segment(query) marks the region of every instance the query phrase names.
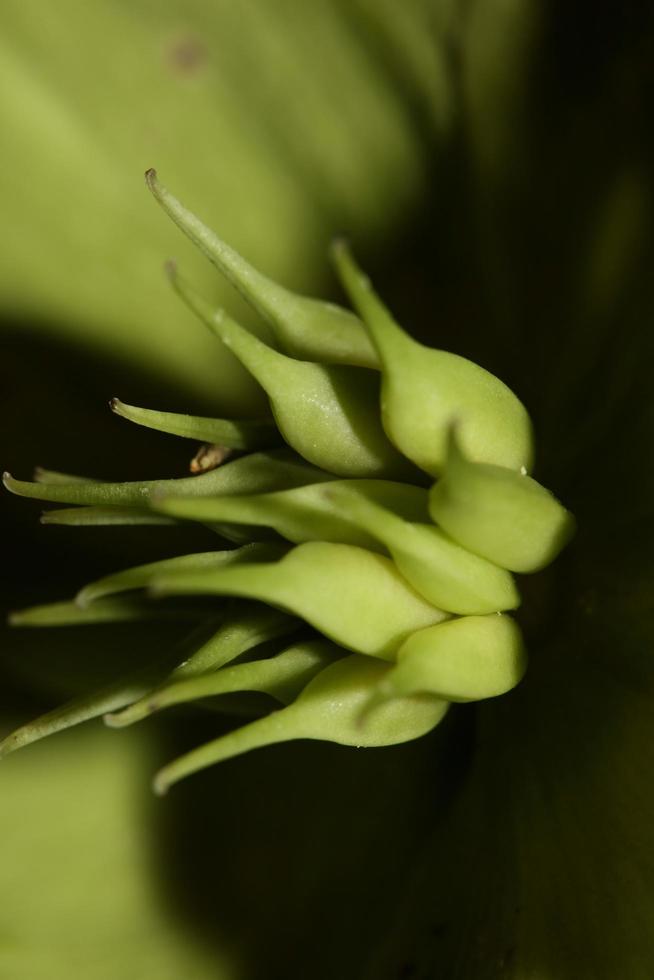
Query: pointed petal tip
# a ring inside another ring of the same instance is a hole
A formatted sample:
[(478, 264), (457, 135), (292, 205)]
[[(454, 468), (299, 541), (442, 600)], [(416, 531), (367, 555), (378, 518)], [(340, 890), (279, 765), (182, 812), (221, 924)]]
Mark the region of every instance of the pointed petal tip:
[(6, 489), (11, 491), (12, 488), (11, 485), (13, 482), (13, 477), (9, 471), (4, 471), (2, 474), (2, 480), (3, 484)]
[(110, 728), (116, 728), (125, 727), (125, 723), (121, 719), (122, 712), (110, 712), (104, 714), (102, 717), (103, 723)]
[(340, 232), (332, 237), (329, 247), (329, 251), (332, 256), (336, 256), (340, 254), (349, 253), (351, 250), (351, 245), (349, 235)]
[(163, 770), (161, 772), (157, 773), (152, 782), (152, 788), (155, 795), (161, 797), (165, 796), (168, 792), (170, 785), (165, 776)]
[(87, 609), (91, 604), (94, 598), (93, 591), (85, 587), (77, 593), (74, 599), (74, 602), (77, 607), (81, 609)]

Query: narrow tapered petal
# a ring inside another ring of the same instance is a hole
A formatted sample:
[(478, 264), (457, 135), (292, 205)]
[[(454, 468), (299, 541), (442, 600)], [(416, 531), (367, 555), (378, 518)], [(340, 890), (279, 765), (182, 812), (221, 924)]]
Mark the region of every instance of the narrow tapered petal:
[(394, 697), (420, 693), (430, 693), (450, 701), (481, 700), (503, 694), (515, 687), (523, 677), (527, 663), (523, 639), (519, 627), (508, 615), (466, 616), (417, 632), (407, 639), (398, 652), (396, 665), (385, 677), (383, 683), (383, 697)]
[(108, 714), (104, 721), (111, 727), (121, 727), (131, 724), (167, 707), (200, 699), (224, 694), (248, 691), (254, 691), (268, 694), (284, 705), (294, 700), (313, 677), (340, 656), (346, 652), (325, 640), (312, 640), (296, 644), (273, 657), (237, 665), (172, 681), (157, 689), (117, 714)]
[(517, 607), (520, 602), (520, 597), (511, 574), (493, 563), (470, 552), (452, 540), (440, 529), (430, 524), (413, 521), (385, 505), (385, 500), (364, 494), (352, 495), (346, 484), (336, 481), (321, 490), (322, 494), (344, 509), (361, 526), (389, 551), (398, 569), (415, 590), (435, 605), (449, 612), (465, 615), (489, 613)]
[(379, 540), (358, 518), (354, 504), (359, 500), (378, 503), (382, 514), (388, 514), (390, 519), (396, 514), (417, 520), (428, 519), (427, 492), (423, 489), (406, 484), (377, 480), (330, 481), (329, 486), (334, 488), (333, 494), (318, 483), (267, 494), (256, 494), (234, 497), (191, 499), (165, 497), (152, 502), (155, 508), (165, 514), (206, 523), (226, 521), (270, 527), (294, 543), (317, 540), (347, 543), (380, 550)]
[(40, 627), (63, 626), (103, 623), (166, 619), (194, 621), (202, 617), (202, 610), (198, 605), (188, 604), (164, 604), (121, 598), (103, 600), (84, 609), (75, 602), (64, 601), (35, 606), (12, 612), (9, 618), (10, 625), (24, 627)]
[(372, 685), (380, 682), (389, 669), (386, 664), (356, 654), (344, 658), (324, 669), (312, 680), (292, 704), (196, 749), (166, 766), (155, 776), (154, 789), (159, 794), (164, 794), (172, 784), (206, 767), (261, 747), (300, 738), (323, 740), (361, 747), (367, 747), (396, 744), (417, 738), (434, 728), (443, 717), (448, 707), (446, 702), (429, 696), (393, 699), (382, 706), (361, 726), (361, 711)]
[(170, 526), (177, 522), (173, 519), (149, 510), (133, 507), (109, 506), (105, 507), (97, 506), (81, 506), (70, 508), (47, 510), (40, 516), (40, 523), (47, 525), (86, 526), (130, 526), (153, 525)]
[(285, 440), (307, 461), (341, 476), (403, 478), (412, 476), (412, 468), (390, 443), (383, 430), (378, 413), (379, 379), (376, 373), (362, 368), (339, 365), (330, 366), (291, 358), (273, 349), (238, 324), (221, 309), (216, 310), (193, 289), (170, 264), (168, 269), (171, 280), (180, 297), (220, 339), (251, 373), (268, 394), (276, 422)]
[(569, 541), (575, 530), (574, 518), (547, 489), (528, 476), (507, 468), (485, 463), (477, 463), (467, 457), (459, 442), (458, 428), (450, 431), (447, 463), (443, 477), (432, 489), (430, 496), (430, 511), (433, 519), (440, 524), (450, 537), (472, 552), (504, 568), (523, 573), (535, 572), (549, 564)]
[(369, 280), (356, 265), (345, 241), (335, 241), (332, 251), (335, 264), (344, 286), (361, 315), (379, 354), (382, 367), (381, 413), (385, 430), (391, 440), (406, 456), (432, 475), (439, 475), (446, 462), (448, 429), (453, 420), (459, 420), (462, 440), (472, 459), (503, 465), (517, 470), (530, 468), (533, 454), (531, 424), (525, 408), (507, 386), (481, 367), (458, 355), (426, 347), (414, 340), (399, 327), (373, 290)]
[(213, 570), (230, 564), (262, 561), (280, 555), (279, 547), (266, 543), (251, 543), (239, 549), (215, 552), (195, 553), (162, 560), (127, 569), (107, 576), (84, 587), (77, 595), (76, 602), (83, 608), (104, 597), (126, 591), (146, 588), (158, 577), (178, 573), (200, 573)]
[(375, 351), (357, 317), (349, 311), (333, 304), (294, 294), (260, 273), (178, 201), (160, 182), (155, 171), (151, 169), (146, 172), (146, 181), (155, 198), (171, 218), (229, 280), (270, 325), (279, 341), (290, 354), (298, 357), (329, 363), (340, 363), (371, 367), (378, 366)]
[(34, 470), (33, 477), (34, 481), (39, 483), (54, 484), (89, 483), (103, 482), (90, 477), (70, 474), (37, 466)]
[(99, 717), (108, 712), (116, 711), (149, 691), (162, 674), (162, 667), (148, 667), (101, 689), (70, 701), (42, 715), (12, 732), (0, 742), (0, 758), (16, 750), (43, 738)]
[(2, 479), (7, 490), (18, 495), (51, 502), (99, 506), (145, 506), (155, 493), (175, 493), (186, 496), (208, 496), (221, 494), (266, 492), (311, 482), (334, 479), (332, 475), (308, 464), (291, 451), (283, 449), (251, 454), (227, 463), (219, 468), (203, 474), (186, 478), (113, 483), (76, 479), (66, 482), (62, 479), (34, 482), (17, 480), (5, 472)]
[(142, 426), (169, 434), (239, 450), (253, 450), (277, 445), (282, 441), (272, 421), (226, 420), (157, 411), (129, 405), (114, 397), (110, 402), (110, 407), (115, 414)]
[(157, 594), (209, 594), (247, 597), (276, 605), (301, 617), (337, 643), (357, 652), (392, 660), (398, 648), (410, 633), (448, 618), (446, 613), (427, 602), (408, 585), (388, 558), (354, 546), (322, 542), (310, 542), (296, 546), (281, 561), (240, 566), (235, 564), (210, 571), (162, 576), (153, 580), (152, 586)]

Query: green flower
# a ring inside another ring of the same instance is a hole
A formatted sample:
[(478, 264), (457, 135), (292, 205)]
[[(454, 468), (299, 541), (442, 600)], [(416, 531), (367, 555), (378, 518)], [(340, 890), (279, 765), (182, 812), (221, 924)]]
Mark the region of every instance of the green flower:
[[(130, 724), (168, 705), (223, 693), (257, 691), (285, 705), (167, 765), (155, 778), (159, 793), (187, 774), (254, 748), (304, 737), (361, 747), (397, 744), (424, 735), (441, 721), (449, 704), (505, 694), (522, 678), (526, 661), (519, 628), (505, 613), (521, 601), (509, 570), (531, 572), (552, 561), (571, 533), (571, 515), (525, 471), (532, 455), (531, 426), (524, 407), (502, 382), (462, 357), (424, 348), (396, 326), (341, 242), (335, 252), (336, 266), (364, 321), (334, 305), (294, 295), (260, 274), (181, 205), (148, 170), (147, 183), (167, 212), (269, 322), (280, 342), (308, 360), (280, 353), (203, 300), (171, 270), (177, 292), (254, 376), (268, 396), (273, 420), (254, 423), (176, 416), (110, 403), (138, 423), (197, 439), (209, 431), (220, 437), (208, 472), (191, 479), (116, 485), (40, 471), (38, 483), (22, 483), (5, 474), (7, 489), (26, 496), (83, 506), (46, 515), (46, 521), (63, 524), (150, 524), (159, 516), (198, 520), (224, 537), (253, 540), (239, 548), (174, 557), (114, 574), (82, 589), (74, 603), (32, 608), (12, 616), (13, 625), (55, 625), (164, 617), (191, 619), (196, 629), (172, 671), (161, 664), (62, 707), (9, 735), (0, 746), (0, 756), (49, 733), (104, 713), (112, 725)], [(248, 615), (231, 602), (207, 608), (115, 597), (145, 587), (151, 597), (213, 595), (255, 602)], [(225, 458), (260, 440), (287, 444), (287, 448)], [(425, 470), (442, 474), (429, 495), (429, 520)], [(277, 532), (277, 540), (257, 541), (261, 526)], [(325, 639), (301, 636), (304, 626), (314, 627)], [(265, 645), (278, 637), (276, 651)]]
[[(296, 126), (295, 159), (333, 195), (307, 194), (290, 213), (275, 195), (280, 184), (266, 183), (252, 208), (238, 204), (225, 233), (272, 274), (296, 286), (291, 268), (320, 269), (317, 246), (333, 228), (353, 228), (355, 241), (392, 207), (394, 216), (369, 235), (366, 262), (391, 305), (428, 345), (459, 351), (506, 379), (529, 407), (537, 434), (537, 476), (557, 491), (578, 517), (579, 535), (553, 568), (524, 581), (521, 622), (530, 656), (529, 669), (516, 691), (492, 702), (457, 706), (429, 735), (404, 745), (360, 752), (324, 743), (292, 743), (243, 756), (181, 784), (149, 817), (135, 853), (149, 852), (164, 872), (176, 914), (158, 918), (157, 894), (129, 891), (136, 859), (127, 846), (134, 824), (120, 809), (135, 805), (125, 786), (142, 786), (155, 765), (212, 737), (220, 720), (195, 711), (156, 725), (155, 758), (141, 758), (148, 725), (103, 740), (92, 727), (2, 762), (7, 837), (17, 866), (6, 893), (16, 896), (30, 860), (39, 866), (39, 888), (30, 887), (30, 914), (63, 908), (44, 944), (48, 957), (24, 951), (44, 927), (4, 928), (0, 962), (13, 978), (68, 976), (72, 954), (98, 975), (242, 976), (517, 978), (649, 977), (652, 971), (652, 800), (647, 777), (651, 724), (652, 475), (646, 448), (651, 444), (651, 171), (646, 75), (650, 14), (587, 18), (579, 8), (481, 1), (451, 7), (458, 25), (446, 48), (451, 69), (450, 136), (434, 177), (420, 181), (424, 221), (410, 210), (417, 186), (390, 167), (372, 189), (366, 181), (404, 143), (383, 137), (354, 174), (347, 164), (328, 169), (306, 123)], [(142, 291), (143, 264), (132, 265), (127, 237), (93, 287), (88, 285), (95, 249), (69, 250), (31, 225), (25, 202), (33, 193), (39, 222), (49, 184), (41, 179), (9, 197), (25, 226), (27, 247), (11, 240), (22, 269), (41, 268), (49, 280), (47, 296), (23, 270), (12, 295), (49, 303), (69, 332), (120, 331), (122, 348), (162, 358), (192, 385), (212, 386), (215, 366), (207, 354), (199, 381), (189, 335), (178, 348), (168, 296)], [(393, 79), (419, 117), (433, 48), (425, 19), (402, 15), (420, 5), (358, 4), (345, 7), (394, 28), (375, 35), (375, 51), (392, 52)], [(185, 626), (180, 619), (75, 631), (91, 638), (83, 663), (125, 665), (128, 632), (166, 647)], [(183, 167), (205, 156), (187, 151), (187, 112), (176, 110), (183, 165), (158, 156), (189, 202), (225, 197), (210, 185), (217, 167), (213, 153), (206, 186)], [(353, 216), (368, 187), (366, 218), (325, 222), (318, 234), (300, 234), (348, 182)], [(73, 631), (49, 633), (50, 676), (63, 676)], [(131, 217), (113, 207), (126, 185), (103, 199), (104, 228), (133, 228)], [(212, 946), (208, 962), (194, 959), (181, 926), (188, 924)], [(283, 29), (314, 66), (317, 50), (282, 16)], [(58, 872), (72, 889), (47, 905), (45, 884)], [(298, 123), (294, 100), (280, 98), (274, 124)], [(62, 174), (76, 153), (88, 162), (90, 140), (56, 156)], [(113, 536), (95, 575), (122, 563)], [(353, 97), (346, 106), (357, 124), (374, 116)], [(72, 175), (64, 184), (87, 204), (93, 196)], [(204, 132), (226, 152), (222, 129), (210, 118)], [(166, 344), (153, 342), (161, 314), (169, 316)], [(398, 56), (408, 35), (418, 39), (410, 63)], [(132, 104), (134, 72), (124, 72), (125, 102)], [(262, 227), (274, 230), (266, 247), (252, 251)], [(120, 947), (120, 969), (97, 962)], [(83, 289), (70, 289), (70, 266), (80, 270)], [(69, 89), (90, 97), (93, 87), (83, 78)], [(250, 236), (239, 233), (241, 214), (251, 214)], [(37, 77), (49, 78), (44, 44)], [(41, 157), (20, 145), (20, 163)], [(70, 197), (57, 185), (65, 221)], [(92, 441), (79, 456), (101, 459)], [(261, 169), (271, 175), (271, 154), (263, 153)], [(163, 251), (152, 230), (151, 257)], [(20, 898), (5, 913), (20, 916)], [(374, 520), (367, 500), (365, 526)], [(334, 98), (336, 117), (346, 103)]]

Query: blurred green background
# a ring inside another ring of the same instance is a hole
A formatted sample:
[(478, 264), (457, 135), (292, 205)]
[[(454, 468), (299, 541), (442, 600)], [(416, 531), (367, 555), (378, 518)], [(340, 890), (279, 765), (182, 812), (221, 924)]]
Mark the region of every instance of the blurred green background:
[[(174, 192), (262, 270), (294, 289), (340, 299), (324, 256), (331, 235), (345, 231), (401, 323), (426, 341), (474, 358), (513, 386), (534, 415), (539, 445), (538, 476), (576, 512), (580, 533), (565, 559), (535, 582), (522, 613), (533, 664), (521, 689), (498, 703), (458, 708), (432, 736), (412, 745), (363, 753), (312, 743), (270, 749), (201, 774), (160, 802), (150, 798), (149, 779), (157, 764), (214, 733), (221, 719), (184, 712), (125, 735), (91, 725), (30, 748), (1, 764), (0, 978), (6, 980), (195, 978), (225, 980), (392, 978), (559, 980), (650, 978), (654, 972), (652, 739), (652, 320), (654, 309), (652, 217), (654, 14), (640, 4), (545, 3), (534, 0), (151, 0), (5, 0), (0, 11), (0, 202), (4, 233), (0, 247), (0, 426), (4, 467), (25, 478), (35, 464), (114, 479), (183, 475), (191, 453), (184, 442), (129, 427), (105, 407), (110, 397), (171, 411), (256, 414), (261, 396), (235, 363), (177, 302), (160, 269), (174, 255), (197, 284), (251, 327), (266, 330), (159, 211), (143, 185), (142, 171), (153, 165)], [(199, 530), (41, 528), (29, 502), (3, 499), (3, 607), (64, 598), (95, 574), (207, 545)], [(2, 709), (5, 728), (172, 645), (171, 630), (120, 628), (2, 633)]]

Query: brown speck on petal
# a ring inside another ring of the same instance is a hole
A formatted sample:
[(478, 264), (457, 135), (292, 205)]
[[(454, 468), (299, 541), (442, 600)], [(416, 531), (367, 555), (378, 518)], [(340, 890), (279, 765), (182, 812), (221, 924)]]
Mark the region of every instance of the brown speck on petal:
[(200, 39), (190, 35), (175, 38), (167, 47), (165, 54), (165, 61), (175, 75), (188, 77), (197, 74), (206, 64), (208, 60), (208, 51)]
[(232, 450), (227, 447), (214, 444), (203, 444), (191, 461), (190, 468), (191, 473), (198, 474), (206, 472), (215, 469), (231, 456)]

